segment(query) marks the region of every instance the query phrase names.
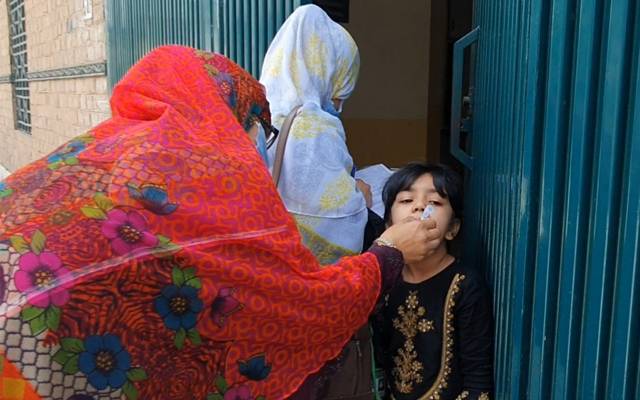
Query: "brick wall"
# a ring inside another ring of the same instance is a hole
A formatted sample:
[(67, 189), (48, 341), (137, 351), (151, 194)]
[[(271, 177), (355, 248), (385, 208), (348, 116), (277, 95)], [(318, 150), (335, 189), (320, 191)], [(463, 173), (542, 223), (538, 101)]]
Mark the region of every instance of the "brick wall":
[[(0, 164), (12, 170), (47, 154), (61, 144), (87, 130), (110, 116), (106, 76), (30, 81), (30, 93), (32, 129), (30, 134), (15, 130), (11, 90), (11, 84), (0, 83)], [(39, 72), (105, 62), (106, 43), (105, 36), (104, 0), (91, 0), (91, 16), (86, 18), (83, 0), (25, 0), (25, 8), (29, 72)], [(10, 73), (8, 35), (7, 0), (0, 0), (0, 77)]]
[[(7, 0), (0, 0), (0, 76), (6, 76), (10, 74), (10, 59), (8, 33), (9, 33), (8, 20)], [(4, 103), (1, 103), (0, 109), (4, 115)], [(3, 84), (0, 88), (1, 91), (4, 85)]]
[(30, 70), (35, 71), (46, 70), (105, 61), (105, 42), (104, 9), (103, 0), (91, 0), (92, 17), (88, 19), (84, 18), (83, 0), (25, 0), (25, 13), (27, 20), (28, 51), (30, 56), (29, 63)]

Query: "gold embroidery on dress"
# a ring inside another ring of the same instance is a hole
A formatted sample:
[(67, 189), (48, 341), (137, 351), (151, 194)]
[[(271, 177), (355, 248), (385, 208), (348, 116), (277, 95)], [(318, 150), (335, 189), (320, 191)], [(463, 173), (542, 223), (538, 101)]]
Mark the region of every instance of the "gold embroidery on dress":
[(463, 400), (469, 398), (469, 392), (465, 390), (457, 396), (455, 400)]
[(442, 391), (448, 386), (448, 378), (451, 372), (450, 362), (453, 358), (453, 340), (452, 336), (454, 328), (453, 323), (454, 316), (453, 311), (455, 304), (455, 296), (460, 290), (459, 285), (461, 281), (465, 279), (465, 275), (456, 274), (453, 279), (448, 291), (445, 302), (444, 309), (443, 344), (442, 351), (441, 366), (437, 377), (432, 387), (418, 400), (438, 400)]
[(478, 398), (478, 400), (490, 400), (488, 392), (482, 392)]
[(419, 333), (426, 333), (434, 329), (434, 325), (433, 321), (422, 318), (426, 313), (426, 309), (418, 304), (417, 291), (410, 291), (404, 305), (398, 306), (398, 314), (401, 319), (395, 318), (392, 325), (401, 333), (405, 336), (405, 342), (403, 348), (398, 349), (398, 353), (393, 359), (395, 366), (393, 370), (393, 374), (397, 390), (401, 393), (410, 393), (413, 389), (413, 384), (422, 382), (422, 375), (423, 365), (417, 359), (417, 353), (415, 350), (414, 338)]
[(436, 400), (440, 399), (441, 392), (448, 387), (448, 378), (451, 372), (450, 362), (453, 358), (453, 334), (454, 328), (453, 323), (454, 317), (455, 297), (460, 290), (459, 285), (461, 281), (465, 279), (465, 275), (456, 274), (453, 279), (447, 294), (444, 307), (444, 317), (442, 343), (442, 353), (440, 370), (436, 379), (431, 387), (419, 400)]

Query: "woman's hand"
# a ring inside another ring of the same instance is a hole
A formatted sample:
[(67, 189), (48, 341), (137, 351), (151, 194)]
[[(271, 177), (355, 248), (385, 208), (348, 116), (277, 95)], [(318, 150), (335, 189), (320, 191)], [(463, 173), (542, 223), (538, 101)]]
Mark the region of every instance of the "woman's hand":
[(372, 194), (370, 185), (368, 184), (364, 181), (360, 179), (356, 179), (356, 186), (358, 190), (362, 193), (365, 199), (366, 204), (367, 208), (371, 208), (372, 206)]
[(420, 220), (413, 217), (409, 217), (403, 221), (393, 225), (383, 232), (380, 238), (392, 244), (402, 252), (405, 264), (410, 264), (420, 262), (430, 256), (438, 247), (442, 240), (442, 236), (435, 220), (431, 218), (424, 220)]

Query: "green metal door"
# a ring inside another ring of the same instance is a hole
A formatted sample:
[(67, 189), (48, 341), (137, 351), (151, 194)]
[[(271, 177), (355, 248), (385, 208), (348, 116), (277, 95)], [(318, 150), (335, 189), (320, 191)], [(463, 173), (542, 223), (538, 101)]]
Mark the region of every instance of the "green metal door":
[(288, 15), (298, 6), (311, 0), (117, 0), (106, 0), (108, 43), (107, 65), (110, 88), (114, 86), (132, 65), (149, 51), (157, 46), (169, 44), (181, 44), (205, 50), (217, 51), (231, 58), (258, 78), (264, 55), (271, 40)]
[[(465, 148), (452, 151), (468, 166), (465, 212), (467, 257), (475, 259), (488, 275), (493, 288), (496, 319), (496, 367), (497, 399), (640, 399), (640, 277), (640, 4), (634, 0), (475, 0), (475, 24), (478, 28), (474, 67), (473, 130)], [(452, 131), (461, 122), (453, 119)], [(458, 95), (452, 107), (460, 106)]]
[(255, 76), (259, 77), (264, 56), (271, 40), (284, 21), (298, 6), (311, 2), (311, 0), (213, 0), (213, 6), (216, 31), (213, 50), (228, 56)]

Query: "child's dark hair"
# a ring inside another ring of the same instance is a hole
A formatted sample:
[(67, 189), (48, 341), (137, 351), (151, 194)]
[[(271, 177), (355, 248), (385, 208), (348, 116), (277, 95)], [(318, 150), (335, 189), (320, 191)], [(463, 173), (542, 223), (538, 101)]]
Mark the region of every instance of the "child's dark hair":
[(461, 218), (462, 214), (462, 182), (459, 174), (447, 166), (442, 164), (420, 163), (411, 163), (397, 171), (389, 178), (384, 187), (382, 197), (385, 208), (384, 219), (386, 223), (389, 223), (391, 218), (391, 208), (399, 192), (409, 190), (416, 180), (425, 174), (431, 174), (435, 188), (439, 195), (448, 199), (452, 207), (455, 217)]

